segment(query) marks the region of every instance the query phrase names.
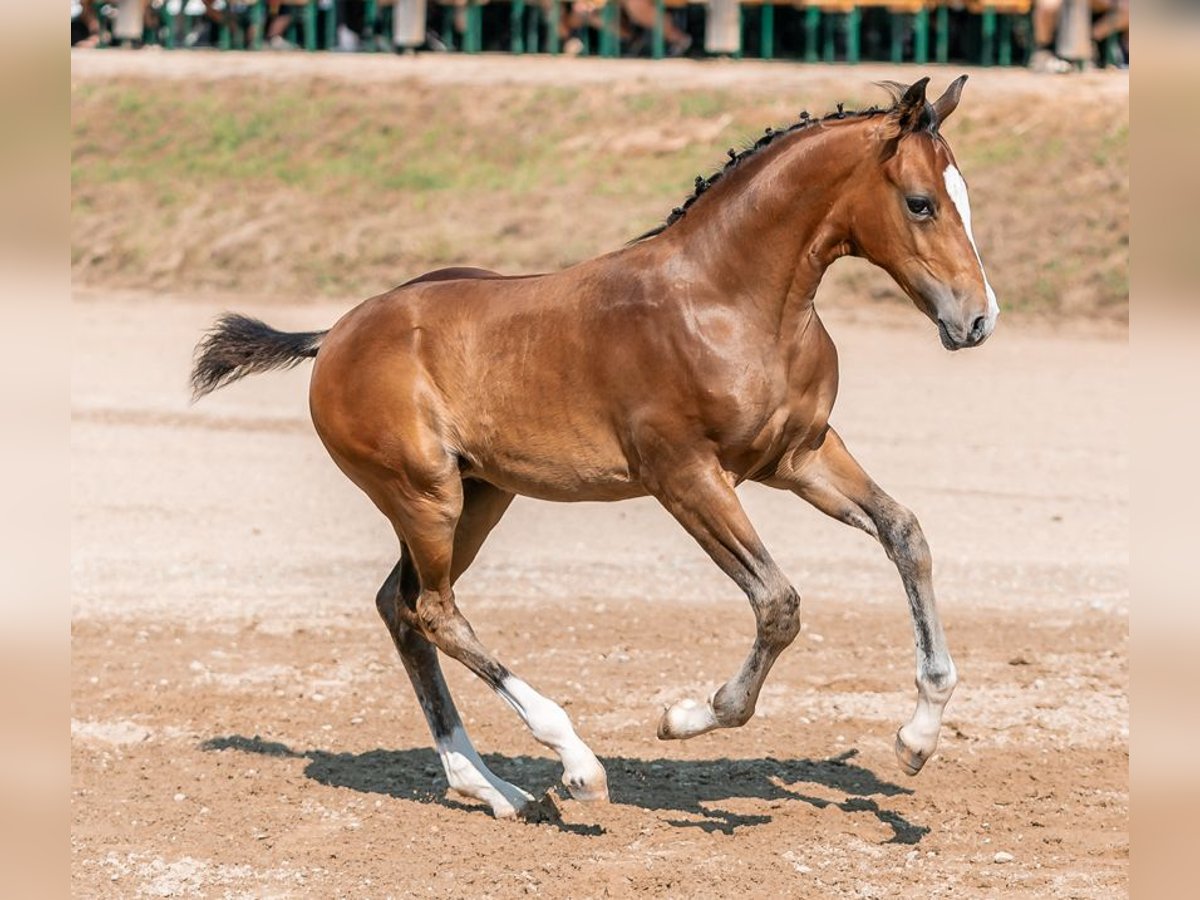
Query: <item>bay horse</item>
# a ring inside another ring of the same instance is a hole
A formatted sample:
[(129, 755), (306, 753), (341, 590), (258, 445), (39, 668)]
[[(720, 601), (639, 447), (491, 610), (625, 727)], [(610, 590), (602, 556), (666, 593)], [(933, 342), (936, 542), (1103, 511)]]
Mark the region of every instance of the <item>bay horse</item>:
[(861, 256), (888, 271), (952, 351), (982, 344), (995, 327), (998, 307), (975, 244), (966, 185), (940, 128), (957, 108), (966, 75), (930, 103), (926, 77), (907, 87), (889, 82), (890, 106), (801, 119), (731, 157), (658, 227), (618, 250), (554, 273), (509, 277), (481, 269), (455, 268), (433, 271), (359, 304), (323, 333), (283, 333), (245, 316), (227, 314), (200, 340), (192, 382), (196, 398), (247, 374), (315, 359), (309, 393), (314, 428), (336, 464), (388, 518), (399, 541), (399, 560), (377, 594), (377, 604), (424, 712), (452, 790), (487, 804), (497, 818), (520, 814), (533, 798), (489, 771), (466, 733), (439, 667), (438, 650), (466, 666), (512, 706), (534, 737), (561, 757), (565, 787), (579, 801), (607, 800), (606, 772), (561, 707), (515, 675), (482, 644), (456, 605), (454, 586), (517, 494), (553, 501), (612, 501), (648, 495), (656, 498), (747, 596), (756, 619), (756, 638), (740, 670), (706, 701), (682, 700), (665, 711), (657, 730), (660, 739), (683, 739), (748, 722), (769, 669), (800, 631), (800, 597), (757, 536), (734, 491), (745, 480), (789, 490), (830, 516), (876, 537), (898, 569), (911, 608), (917, 655), (915, 713), (897, 732), (895, 750), (902, 770), (914, 776), (935, 751), (943, 712), (958, 679), (935, 608), (930, 552), (915, 515), (880, 489), (849, 453), (829, 421), (838, 385), (837, 353), (813, 303), (826, 267), (843, 255)]

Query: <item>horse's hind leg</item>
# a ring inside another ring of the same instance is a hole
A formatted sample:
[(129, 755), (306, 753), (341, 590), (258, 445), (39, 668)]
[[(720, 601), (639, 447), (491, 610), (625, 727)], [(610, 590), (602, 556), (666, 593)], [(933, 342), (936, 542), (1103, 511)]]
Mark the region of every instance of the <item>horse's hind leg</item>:
[(457, 558), (466, 539), (456, 534), (456, 526), (467, 528), (466, 535), (472, 535), (498, 503), (506, 507), (511, 496), (483, 482), (461, 480), (455, 471), (426, 486), (419, 499), (396, 509), (396, 524), (410, 552), (418, 576), (419, 590), (409, 621), (442, 651), (467, 666), (513, 707), (538, 741), (556, 752), (564, 765), (563, 782), (576, 799), (590, 801), (608, 800), (607, 779), (602, 765), (576, 734), (565, 711), (508, 671), (481, 643), (455, 603), (453, 585), (457, 572), (466, 567)]
[(739, 671), (702, 705), (690, 700), (681, 701), (666, 711), (658, 727), (660, 739), (686, 739), (715, 729), (741, 726), (752, 717), (760, 690), (773, 663), (800, 631), (799, 596), (765, 549), (744, 512), (736, 494), (715, 460), (699, 460), (661, 473), (654, 494), (732, 580), (746, 593), (755, 614), (757, 629), (753, 648)]
[(486, 803), (498, 819), (516, 815), (531, 798), (527, 793), (495, 776), (482, 761), (466, 732), (444, 679), (435, 647), (416, 629), (406, 623), (400, 611), (402, 607), (415, 605), (420, 585), (406, 547), (401, 558), (378, 593), (377, 606), (395, 644), (434, 738), (436, 748), (451, 788), (460, 794)]
[(877, 538), (898, 570), (909, 600), (917, 652), (916, 683), (918, 698), (914, 715), (897, 733), (895, 748), (901, 766), (909, 775), (916, 775), (936, 749), (944, 709), (956, 686), (957, 676), (936, 609), (932, 581), (932, 563), (929, 549), (916, 517), (877, 486), (846, 449), (839, 436), (830, 428), (820, 449), (800, 457), (794, 467), (768, 482), (774, 486), (789, 488), (826, 514), (863, 530)]

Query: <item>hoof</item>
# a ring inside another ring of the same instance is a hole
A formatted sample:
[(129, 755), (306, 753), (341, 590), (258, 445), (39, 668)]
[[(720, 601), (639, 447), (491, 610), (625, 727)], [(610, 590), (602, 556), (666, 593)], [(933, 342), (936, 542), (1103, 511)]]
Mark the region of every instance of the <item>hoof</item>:
[(605, 803), (609, 801), (609, 796), (606, 772), (598, 760), (593, 760), (591, 771), (584, 774), (572, 774), (564, 773), (562, 782), (574, 800), (586, 803)]
[(532, 804), (526, 804), (520, 807), (515, 807), (506, 802), (492, 807), (492, 812), (495, 819), (502, 820), (508, 820), (520, 818), (524, 809)]
[(501, 782), (504, 788), (503, 792), (489, 784), (485, 787), (472, 789), (451, 787), (448, 793), (468, 800), (481, 801), (488, 805), (496, 819), (513, 819), (522, 817), (525, 809), (536, 802), (531, 794), (516, 786)]
[(609, 793), (606, 778), (601, 778), (598, 782), (594, 780), (590, 783), (575, 783), (567, 779), (563, 782), (573, 799), (586, 803), (609, 803)]
[(920, 772), (932, 753), (923, 754), (909, 747), (905, 742), (900, 731), (898, 730), (895, 741), (895, 753), (902, 769), (908, 776), (915, 776)]
[(690, 738), (713, 730), (719, 726), (710, 704), (702, 705), (691, 699), (685, 699), (675, 704), (665, 712), (658, 726), (657, 735), (660, 740), (680, 740)]

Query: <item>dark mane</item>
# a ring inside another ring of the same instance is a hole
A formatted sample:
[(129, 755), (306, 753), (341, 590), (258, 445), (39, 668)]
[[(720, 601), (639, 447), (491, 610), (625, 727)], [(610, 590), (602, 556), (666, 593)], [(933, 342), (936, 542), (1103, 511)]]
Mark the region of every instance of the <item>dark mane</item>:
[(846, 111), (843, 104), (838, 104), (836, 110), (821, 117), (813, 117), (806, 111), (802, 111), (797, 121), (780, 131), (767, 126), (762, 136), (739, 151), (731, 147), (727, 152), (728, 159), (721, 168), (706, 178), (700, 175), (696, 176), (693, 192), (682, 203), (671, 211), (663, 223), (631, 240), (632, 244), (660, 234), (683, 217), (691, 206), (726, 174), (774, 143), (778, 139), (830, 119), (843, 119), (851, 117), (868, 118), (893, 112), (906, 87), (893, 82), (882, 82), (878, 85), (892, 94), (893, 102), (887, 109), (873, 106), (863, 110)]

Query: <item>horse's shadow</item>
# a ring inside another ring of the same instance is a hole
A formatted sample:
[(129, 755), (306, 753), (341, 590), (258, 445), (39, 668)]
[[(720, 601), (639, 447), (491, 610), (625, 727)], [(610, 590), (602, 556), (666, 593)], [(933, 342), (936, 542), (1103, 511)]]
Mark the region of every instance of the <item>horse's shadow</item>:
[[(894, 833), (885, 843), (916, 844), (931, 830), (927, 826), (913, 824), (895, 811), (883, 808), (873, 798), (912, 794), (911, 790), (879, 779), (872, 771), (849, 761), (858, 753), (854, 749), (826, 760), (729, 759), (686, 760), (601, 757), (608, 774), (611, 802), (698, 816), (700, 820), (670, 819), (669, 824), (731, 834), (735, 828), (766, 824), (773, 818), (768, 815), (743, 815), (712, 806), (724, 799), (800, 800), (821, 809), (832, 805), (846, 812), (871, 812)], [(430, 749), (374, 750), (363, 753), (335, 753), (318, 749), (297, 751), (282, 743), (235, 735), (204, 740), (200, 748), (207, 751), (235, 750), (277, 757), (308, 759), (304, 775), (322, 784), (461, 809), (469, 808), (445, 796), (446, 784), (438, 756)], [(546, 758), (485, 754), (486, 764), (499, 776), (514, 783), (529, 785), (558, 784), (558, 763)], [(839, 803), (802, 792), (802, 783), (819, 785), (847, 796)], [(603, 828), (554, 822), (559, 828), (582, 834), (601, 834)]]

